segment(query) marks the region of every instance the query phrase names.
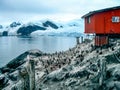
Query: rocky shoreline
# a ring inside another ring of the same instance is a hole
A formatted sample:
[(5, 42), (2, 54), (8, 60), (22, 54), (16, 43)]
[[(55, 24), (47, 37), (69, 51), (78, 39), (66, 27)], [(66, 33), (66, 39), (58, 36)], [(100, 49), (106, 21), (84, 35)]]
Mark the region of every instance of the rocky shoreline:
[(24, 90), (20, 88), (22, 87), (22, 80), (20, 76), (19, 70), (24, 67), (28, 67), (28, 61), (27, 56), (30, 55), (31, 59), (34, 60), (35, 64), (35, 90), (114, 90), (112, 89), (118, 90), (120, 89), (119, 85), (120, 81), (119, 82), (120, 77), (120, 73), (119, 54), (120, 46), (119, 41), (115, 43), (110, 47), (101, 49), (102, 48), (95, 48), (93, 45), (93, 41), (89, 42), (85, 42), (81, 44), (76, 45), (75, 47), (68, 50), (64, 52), (58, 52), (51, 54), (44, 53), (39, 50), (31, 50), (27, 51), (16, 58), (0, 69), (0, 70), (2, 74), (0, 77), (0, 89), (5, 90)]

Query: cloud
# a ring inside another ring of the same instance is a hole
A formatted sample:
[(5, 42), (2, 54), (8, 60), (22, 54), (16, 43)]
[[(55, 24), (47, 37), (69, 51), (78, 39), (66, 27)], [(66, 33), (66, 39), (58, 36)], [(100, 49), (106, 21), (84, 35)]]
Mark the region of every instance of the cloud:
[(33, 19), (31, 18), (38, 19), (45, 17), (57, 18), (62, 19), (66, 19), (66, 20), (77, 17), (80, 17), (85, 14), (89, 12), (90, 11), (96, 10), (104, 8), (116, 6), (120, 5), (120, 0), (0, 0), (0, 10), (1, 14), (0, 19), (0, 24), (2, 21), (9, 20), (7, 21), (16, 20), (21, 20), (25, 18), (26, 21), (29, 17), (31, 21)]
[(0, 1), (0, 4), (2, 2), (2, 6), (1, 4), (0, 9), (1, 11), (10, 12), (17, 12), (32, 13), (45, 13), (43, 14), (51, 13), (49, 14), (53, 13), (55, 13), (58, 12), (56, 13), (60, 12), (59, 9), (61, 8), (58, 8), (62, 6), (57, 4), (59, 3), (56, 2), (56, 0), (5, 0), (3, 1), (4, 0)]
[(25, 12), (30, 13), (28, 12), (33, 13), (46, 13), (44, 14), (51, 13), (49, 14), (54, 13), (80, 13), (82, 11), (86, 11), (92, 9), (90, 10), (97, 9), (107, 7), (113, 6), (116, 5), (120, 5), (118, 4), (120, 1), (116, 0), (117, 1), (113, 0), (89, 0), (91, 1), (85, 0), (0, 0), (1, 5), (0, 7), (1, 9), (1, 6), (3, 11), (16, 12)]

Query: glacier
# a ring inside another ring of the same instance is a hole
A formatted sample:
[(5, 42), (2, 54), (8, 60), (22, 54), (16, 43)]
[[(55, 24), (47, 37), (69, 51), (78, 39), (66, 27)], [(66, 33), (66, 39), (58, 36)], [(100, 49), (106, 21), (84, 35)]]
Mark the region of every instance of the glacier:
[(0, 28), (0, 36), (16, 36), (23, 35), (38, 36), (47, 36), (45, 35), (50, 36), (77, 36), (75, 37), (79, 36), (84, 35), (83, 32), (84, 28), (83, 27), (83, 20), (81, 19), (77, 19), (66, 22), (59, 21), (55, 21), (47, 19), (45, 20), (40, 20), (26, 23), (18, 22), (14, 22), (7, 26), (2, 26), (1, 24), (2, 28)]

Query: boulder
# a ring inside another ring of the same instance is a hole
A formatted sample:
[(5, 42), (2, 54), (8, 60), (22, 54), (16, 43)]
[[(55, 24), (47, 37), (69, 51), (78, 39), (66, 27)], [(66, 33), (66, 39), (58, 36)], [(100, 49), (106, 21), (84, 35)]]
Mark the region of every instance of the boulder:
[(115, 85), (116, 90), (120, 90), (120, 82), (115, 82), (114, 87)]
[(12, 81), (17, 81), (18, 77), (18, 76), (14, 74), (11, 74), (7, 77)]
[(66, 80), (65, 85), (68, 86), (73, 86), (78, 83), (78, 80), (77, 80), (73, 78)]
[(87, 70), (79, 70), (81, 71), (77, 71), (76, 73), (70, 73), (70, 77), (81, 77), (82, 78), (90, 74)]
[(54, 71), (47, 76), (48, 80), (51, 80), (55, 82), (63, 80), (66, 74), (66, 73), (61, 70), (57, 70), (59, 71)]
[(4, 73), (12, 71), (11, 70), (11, 69), (7, 67), (4, 67), (0, 68), (0, 73)]
[(98, 70), (98, 69), (97, 65), (93, 64), (89, 66), (91, 67), (89, 69), (93, 71), (93, 72), (97, 72)]
[(4, 86), (8, 83), (8, 79), (3, 75), (0, 76), (0, 90), (1, 90), (1, 88), (6, 87)]

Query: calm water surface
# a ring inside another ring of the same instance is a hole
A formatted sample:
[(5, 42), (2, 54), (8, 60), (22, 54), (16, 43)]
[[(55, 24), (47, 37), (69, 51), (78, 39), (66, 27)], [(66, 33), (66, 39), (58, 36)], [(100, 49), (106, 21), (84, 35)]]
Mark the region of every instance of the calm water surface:
[(64, 51), (69, 49), (70, 48), (74, 47), (76, 44), (76, 38), (72, 37), (63, 37), (47, 36), (42, 36), (38, 37), (0, 37), (0, 67), (6, 64), (11, 60), (21, 54), (28, 50), (33, 49), (38, 49), (44, 52), (49, 53), (53, 53), (57, 51)]

